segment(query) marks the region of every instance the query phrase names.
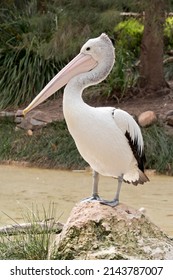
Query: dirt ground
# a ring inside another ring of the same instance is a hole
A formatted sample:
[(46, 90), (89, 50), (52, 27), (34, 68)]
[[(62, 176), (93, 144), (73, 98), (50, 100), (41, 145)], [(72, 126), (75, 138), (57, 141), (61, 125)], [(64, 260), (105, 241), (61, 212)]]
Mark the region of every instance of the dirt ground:
[[(105, 97), (99, 96), (94, 97), (94, 95), (92, 92), (92, 98), (89, 98), (89, 95), (85, 96), (85, 93), (84, 96), (85, 102), (90, 105), (95, 107), (102, 106), (110, 106), (122, 109), (135, 116), (137, 116), (141, 113), (148, 110), (152, 110), (156, 113), (158, 117), (164, 119), (168, 111), (173, 110), (173, 94), (172, 92), (168, 94), (161, 94), (149, 95), (145, 95), (140, 96), (139, 94), (136, 96), (132, 95), (125, 98), (119, 101), (114, 97), (105, 100)], [(48, 114), (53, 120), (61, 120), (64, 118), (63, 116), (62, 101), (63, 97), (61, 94), (59, 97), (53, 100), (49, 100), (40, 106), (36, 109)]]

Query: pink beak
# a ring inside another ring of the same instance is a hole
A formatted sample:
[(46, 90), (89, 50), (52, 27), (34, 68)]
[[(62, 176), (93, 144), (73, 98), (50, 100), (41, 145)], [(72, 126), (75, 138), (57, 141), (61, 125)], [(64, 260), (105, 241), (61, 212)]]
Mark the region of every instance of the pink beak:
[(80, 53), (59, 72), (43, 89), (34, 99), (22, 112), (23, 114), (24, 115), (44, 101), (58, 90), (68, 83), (70, 79), (77, 75), (81, 73), (87, 72), (94, 68), (97, 64), (97, 62), (90, 55), (86, 54)]

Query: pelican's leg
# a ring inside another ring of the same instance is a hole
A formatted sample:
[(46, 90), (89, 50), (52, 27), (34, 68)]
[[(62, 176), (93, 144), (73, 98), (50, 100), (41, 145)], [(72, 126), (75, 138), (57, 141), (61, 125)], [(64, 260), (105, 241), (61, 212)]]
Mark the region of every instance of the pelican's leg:
[(114, 207), (118, 205), (119, 203), (119, 198), (121, 187), (123, 180), (123, 175), (122, 175), (118, 177), (118, 184), (117, 191), (113, 200), (111, 201), (103, 200), (99, 203), (106, 205)]
[(94, 201), (94, 200), (98, 201), (102, 201), (103, 200), (99, 197), (98, 192), (98, 187), (99, 177), (99, 173), (93, 170), (93, 179), (92, 192), (92, 196), (84, 199), (83, 198), (82, 202), (89, 201)]
[(100, 198), (98, 194), (98, 187), (99, 177), (99, 173), (93, 170), (93, 179), (92, 194), (92, 198), (98, 200), (100, 200)]

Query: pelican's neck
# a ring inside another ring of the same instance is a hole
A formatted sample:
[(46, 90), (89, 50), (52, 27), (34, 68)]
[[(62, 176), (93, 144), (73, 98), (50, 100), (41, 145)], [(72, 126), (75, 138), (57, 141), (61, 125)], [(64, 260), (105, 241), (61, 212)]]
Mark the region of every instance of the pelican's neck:
[(88, 87), (99, 83), (105, 79), (108, 75), (110, 72), (112, 68), (114, 63), (114, 59), (113, 58), (107, 61), (103, 60), (103, 62), (98, 64), (95, 68), (88, 72), (82, 73), (72, 78), (65, 87), (63, 101), (63, 110), (66, 121), (71, 120), (74, 116), (79, 117), (80, 113), (85, 112), (84, 107), (87, 108), (91, 107), (85, 103), (82, 98), (82, 94), (84, 89)]
[(98, 84), (106, 78), (110, 72), (112, 68), (114, 63), (114, 59), (109, 60), (111, 61), (106, 61), (106, 63), (103, 62), (98, 64), (95, 68), (88, 72), (83, 73), (79, 74), (71, 79), (66, 86), (64, 92), (64, 97), (65, 99), (69, 97), (71, 98), (73, 95), (73, 98), (77, 99), (82, 100), (82, 94), (84, 89), (90, 86)]

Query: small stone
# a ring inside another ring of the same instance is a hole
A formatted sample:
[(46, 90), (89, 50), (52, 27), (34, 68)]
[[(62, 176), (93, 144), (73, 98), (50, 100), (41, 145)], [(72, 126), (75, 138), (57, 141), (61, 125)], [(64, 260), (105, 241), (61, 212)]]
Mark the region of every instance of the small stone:
[(166, 115), (166, 117), (171, 116), (173, 116), (173, 110), (169, 110)]
[(23, 118), (21, 122), (22, 123), (20, 123), (16, 126), (22, 129), (27, 130), (34, 128), (33, 127), (33, 126), (30, 122), (30, 118)]
[(15, 129), (15, 131), (20, 131), (21, 129), (21, 128), (16, 126)]
[(138, 210), (143, 214), (147, 213), (146, 212), (146, 209), (143, 207), (142, 207)]
[(34, 130), (42, 127), (47, 125), (47, 124), (52, 122), (52, 118), (47, 114), (40, 111), (32, 111), (25, 115), (25, 117), (22, 117), (22, 110), (18, 110), (16, 114), (16, 117), (15, 122), (19, 125), (17, 126), (26, 130)]
[(32, 136), (33, 134), (33, 132), (30, 128), (27, 132), (28, 137), (29, 136)]
[(47, 123), (51, 123), (52, 122), (52, 118), (46, 113), (40, 111), (36, 111), (32, 114), (32, 118), (38, 121), (44, 122)]
[(171, 126), (173, 126), (173, 110), (171, 110), (167, 112), (166, 117), (166, 123)]
[(138, 116), (138, 122), (141, 127), (144, 127), (149, 126), (156, 122), (157, 121), (157, 117), (154, 111), (146, 111), (142, 113)]
[(17, 117), (24, 117), (23, 110), (18, 110), (15, 115)]
[(39, 120), (34, 119), (36, 118), (31, 118), (30, 121), (31, 125), (36, 126), (45, 126), (47, 123), (43, 121)]

